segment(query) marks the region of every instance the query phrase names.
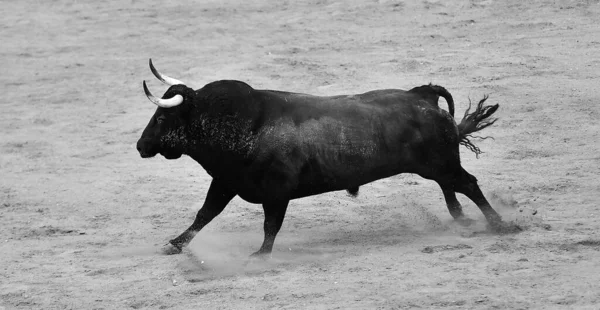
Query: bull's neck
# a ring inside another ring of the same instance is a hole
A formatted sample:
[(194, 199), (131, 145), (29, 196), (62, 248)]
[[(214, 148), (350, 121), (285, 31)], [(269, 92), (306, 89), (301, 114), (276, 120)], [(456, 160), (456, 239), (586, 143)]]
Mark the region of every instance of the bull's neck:
[(188, 139), (185, 153), (203, 166), (211, 175), (224, 166), (238, 164), (246, 159), (251, 155), (255, 148), (256, 142), (256, 136), (252, 133), (251, 126), (251, 121), (239, 117), (231, 116), (216, 117), (208, 115), (202, 115), (193, 121), (190, 125), (187, 133)]

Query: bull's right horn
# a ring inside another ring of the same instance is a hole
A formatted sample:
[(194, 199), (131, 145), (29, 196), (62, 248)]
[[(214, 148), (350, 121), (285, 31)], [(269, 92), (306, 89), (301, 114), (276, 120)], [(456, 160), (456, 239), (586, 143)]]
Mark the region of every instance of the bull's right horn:
[(144, 91), (149, 100), (158, 106), (164, 108), (169, 108), (174, 107), (179, 105), (183, 102), (183, 98), (182, 96), (178, 94), (171, 98), (167, 99), (161, 99), (154, 96), (150, 93), (144, 79), (143, 84)]
[(155, 67), (154, 67), (151, 59), (149, 59), (149, 65), (152, 72), (160, 81), (170, 86), (177, 85), (181, 84), (182, 85), (186, 85), (183, 82), (173, 78), (169, 77), (158, 72)]

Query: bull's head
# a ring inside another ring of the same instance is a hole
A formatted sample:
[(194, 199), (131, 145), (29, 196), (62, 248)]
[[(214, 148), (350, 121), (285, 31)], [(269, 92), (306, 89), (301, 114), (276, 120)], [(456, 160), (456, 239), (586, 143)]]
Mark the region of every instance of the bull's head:
[(148, 89), (144, 80), (143, 85), (145, 93), (149, 100), (158, 106), (156, 111), (146, 127), (137, 143), (137, 148), (142, 158), (147, 158), (152, 157), (159, 153), (168, 159), (175, 159), (180, 157), (184, 153), (187, 143), (186, 129), (189, 114), (195, 94), (194, 90), (188, 87), (182, 82), (159, 73), (154, 67), (150, 59), (150, 67), (155, 76), (164, 83), (171, 86), (161, 99), (152, 95)]

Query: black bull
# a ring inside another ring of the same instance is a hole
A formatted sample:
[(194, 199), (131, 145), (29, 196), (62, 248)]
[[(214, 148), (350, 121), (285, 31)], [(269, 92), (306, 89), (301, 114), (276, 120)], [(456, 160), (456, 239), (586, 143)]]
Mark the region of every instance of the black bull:
[[(211, 83), (196, 91), (182, 84), (172, 85), (161, 99), (153, 97), (144, 85), (148, 97), (159, 106), (136, 145), (142, 157), (151, 157), (159, 153), (170, 160), (185, 154), (197, 161), (213, 178), (204, 203), (191, 226), (171, 242), (167, 252), (179, 253), (207, 223), (219, 214), (236, 195), (251, 203), (261, 203), (265, 214), (263, 245), (254, 255), (271, 253), (275, 238), (282, 224), (290, 200), (337, 190), (346, 190), (355, 195), (360, 185), (402, 173), (413, 173), (437, 182), (441, 188), (451, 215), (462, 224), (471, 222), (464, 215), (455, 193), (463, 193), (478, 206), (492, 227), (497, 229), (508, 227), (482, 194), (475, 178), (461, 167), (458, 144), (463, 144), (479, 154), (479, 149), (470, 142), (468, 136), (494, 123), (490, 118), (499, 106), (484, 106), (485, 98), (457, 125), (454, 120), (454, 102), (449, 92), (441, 86), (425, 85), (407, 91), (394, 89), (378, 90), (356, 95), (321, 97), (304, 94), (267, 90), (257, 90), (242, 82), (228, 80)], [(171, 98), (179, 99), (173, 107), (163, 108), (158, 101)], [(445, 97), (450, 113), (438, 107), (438, 96)], [(155, 72), (158, 78), (167, 77)]]

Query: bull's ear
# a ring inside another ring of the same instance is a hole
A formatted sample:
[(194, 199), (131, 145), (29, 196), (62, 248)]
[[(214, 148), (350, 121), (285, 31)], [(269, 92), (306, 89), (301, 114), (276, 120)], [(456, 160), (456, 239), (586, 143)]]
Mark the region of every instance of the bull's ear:
[(186, 120), (189, 119), (191, 113), (193, 108), (193, 98), (189, 98), (188, 96), (184, 96), (183, 95), (184, 99), (183, 103), (176, 108), (176, 112), (181, 118)]

